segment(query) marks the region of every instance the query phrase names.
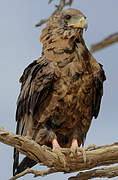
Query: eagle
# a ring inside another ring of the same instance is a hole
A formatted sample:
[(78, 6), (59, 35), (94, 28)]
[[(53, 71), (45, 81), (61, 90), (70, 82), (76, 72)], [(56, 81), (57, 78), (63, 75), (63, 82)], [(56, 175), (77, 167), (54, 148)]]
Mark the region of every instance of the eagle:
[[(77, 148), (84, 144), (86, 136), (91, 124), (92, 118), (97, 118), (100, 109), (101, 99), (103, 95), (103, 83), (106, 78), (102, 65), (96, 61), (86, 46), (83, 36), (83, 32), (87, 27), (86, 17), (77, 9), (70, 8), (59, 12), (52, 16), (46, 26), (42, 31), (40, 39), (43, 45), (41, 57), (30, 64), (24, 71), (20, 79), (21, 88), (17, 103), (16, 118), (17, 123), (16, 134), (23, 136), (28, 136), (41, 145), (45, 145), (50, 147), (54, 150), (58, 148)], [(21, 172), (27, 168), (33, 166), (37, 163), (26, 156), (19, 164), (19, 153), (17, 149), (14, 149), (14, 154), (13, 175)]]

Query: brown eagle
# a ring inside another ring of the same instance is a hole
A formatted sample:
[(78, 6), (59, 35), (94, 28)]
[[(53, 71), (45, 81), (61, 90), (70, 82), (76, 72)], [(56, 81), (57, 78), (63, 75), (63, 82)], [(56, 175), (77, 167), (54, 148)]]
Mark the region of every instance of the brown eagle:
[[(40, 58), (33, 62), (25, 69), (23, 74), (20, 79), (21, 85), (21, 90), (18, 98), (16, 115), (17, 127), (16, 133), (23, 136), (30, 136), (34, 140), (41, 145), (46, 145), (53, 148), (53, 149), (66, 147), (77, 148), (82, 144), (83, 145), (93, 117), (97, 118), (99, 112), (101, 100), (103, 93), (103, 83), (105, 79), (104, 71), (101, 64), (96, 61), (87, 48), (83, 39), (83, 30), (87, 27), (86, 18), (79, 10), (70, 8), (70, 9), (59, 12), (52, 16), (47, 25), (43, 30), (40, 39), (43, 44), (43, 50), (41, 58)], [(26, 156), (19, 165), (19, 153), (15, 148), (14, 153), (14, 158), (13, 173), (14, 175), (22, 171), (28, 167), (31, 167), (37, 163)]]

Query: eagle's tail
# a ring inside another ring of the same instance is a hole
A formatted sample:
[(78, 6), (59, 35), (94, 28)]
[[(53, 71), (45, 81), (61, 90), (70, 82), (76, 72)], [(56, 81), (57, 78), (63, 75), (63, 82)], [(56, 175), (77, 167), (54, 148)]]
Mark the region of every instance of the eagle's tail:
[(14, 152), (13, 156), (14, 160), (13, 165), (13, 177), (15, 174), (15, 172), (18, 166), (19, 162), (19, 153), (17, 149), (15, 148), (14, 147)]
[(26, 157), (22, 160), (20, 164), (19, 163), (18, 161), (19, 157), (19, 153), (15, 148), (14, 150), (14, 157), (13, 172), (13, 176), (14, 176), (19, 173), (20, 173), (25, 170), (25, 169), (30, 168), (37, 164), (37, 162), (34, 162), (36, 161), (29, 159), (31, 158)]

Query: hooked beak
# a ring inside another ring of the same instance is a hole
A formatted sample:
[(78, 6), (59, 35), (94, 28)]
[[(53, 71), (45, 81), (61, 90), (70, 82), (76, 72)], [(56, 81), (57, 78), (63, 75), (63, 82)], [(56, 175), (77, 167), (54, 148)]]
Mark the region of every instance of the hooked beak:
[(75, 28), (78, 28), (87, 30), (88, 25), (86, 20), (84, 16), (82, 16), (78, 18), (77, 17), (75, 18), (76, 17), (72, 18), (71, 19), (68, 23), (68, 26), (71, 26)]

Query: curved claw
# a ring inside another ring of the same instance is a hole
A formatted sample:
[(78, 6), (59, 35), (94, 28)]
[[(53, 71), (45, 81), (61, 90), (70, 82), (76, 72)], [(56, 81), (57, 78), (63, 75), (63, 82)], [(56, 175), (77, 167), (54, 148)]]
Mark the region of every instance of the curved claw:
[(86, 163), (87, 159), (86, 154), (86, 150), (83, 148), (78, 148), (78, 151), (81, 152), (83, 157), (84, 163)]
[(87, 160), (86, 156), (86, 152), (84, 148), (77, 147), (72, 149), (71, 150), (70, 158), (71, 157), (78, 155), (81, 155), (79, 154), (81, 151), (82, 154), (84, 163), (86, 163), (86, 158)]
[(86, 150), (84, 148), (80, 148), (78, 145), (78, 143), (77, 139), (73, 139), (72, 142), (71, 148), (71, 152), (70, 157), (73, 157), (74, 155), (78, 155), (80, 151), (82, 153), (83, 157), (84, 163), (86, 163)]

